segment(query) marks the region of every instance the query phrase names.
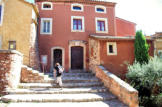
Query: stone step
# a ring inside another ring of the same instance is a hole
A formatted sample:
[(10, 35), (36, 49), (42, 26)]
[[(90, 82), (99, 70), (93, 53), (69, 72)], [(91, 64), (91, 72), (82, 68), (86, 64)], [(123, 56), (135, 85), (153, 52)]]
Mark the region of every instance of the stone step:
[[(20, 83), (19, 86), (19, 88), (59, 88), (59, 86), (55, 84), (45, 83)], [(84, 87), (94, 87), (103, 86), (103, 83), (99, 82), (87, 82), (89, 83), (83, 82), (85, 83), (67, 83), (63, 84), (63, 88), (69, 88)]]
[[(78, 78), (74, 77), (63, 77), (62, 79), (63, 83), (73, 83), (86, 82), (100, 82), (98, 81), (100, 80), (95, 77), (90, 78), (86, 78), (76, 77)], [(48, 78), (43, 81), (38, 80), (32, 81), (28, 82), (30, 83), (55, 83), (56, 82), (56, 78), (49, 78), (51, 79)]]
[(4, 102), (85, 102), (102, 101), (108, 101), (116, 99), (116, 98), (113, 94), (106, 92), (108, 93), (95, 93), (79, 94), (28, 94), (22, 95), (24, 94), (8, 95), (4, 96), (0, 99)]
[(8, 90), (8, 94), (73, 94), (88, 93), (98, 93), (96, 92), (101, 93), (109, 91), (105, 88), (103, 87), (91, 87), (89, 88), (64, 88), (61, 90), (58, 88), (36, 88), (24, 89)]
[[(63, 73), (63, 77), (94, 77), (95, 75), (91, 73)], [(53, 77), (53, 73), (47, 73), (44, 75), (49, 75), (49, 77)]]
[(83, 70), (69, 70), (68, 73), (91, 73), (91, 72)]
[(96, 102), (81, 102), (79, 103), (75, 102), (77, 103), (73, 102), (66, 102), (60, 103), (62, 102), (58, 103), (50, 103), (52, 102), (48, 103), (23, 103), (25, 102), (21, 103), (20, 102), (18, 103), (9, 103), (7, 107), (87, 107), (87, 105), (90, 107), (129, 107), (125, 105), (121, 102), (115, 99), (114, 99), (110, 101), (103, 101), (105, 102), (100, 101)]

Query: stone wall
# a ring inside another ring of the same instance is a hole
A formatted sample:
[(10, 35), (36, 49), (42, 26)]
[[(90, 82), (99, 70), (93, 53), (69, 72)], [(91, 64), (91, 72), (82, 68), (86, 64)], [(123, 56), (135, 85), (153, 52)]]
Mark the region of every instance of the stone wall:
[(92, 68), (96, 65), (100, 65), (100, 47), (99, 40), (89, 38), (89, 69), (93, 71), (93, 69), (96, 70), (94, 69), (96, 68)]
[(8, 89), (13, 88), (11, 89), (17, 88), (18, 85), (20, 80), (20, 75), (23, 58), (23, 55), (17, 51), (13, 50), (0, 50), (0, 94), (7, 94), (5, 93), (7, 90)]
[(95, 70), (94, 71), (96, 75), (96, 77), (97, 77), (104, 83), (105, 87), (107, 87), (109, 90), (111, 92), (119, 98), (119, 100), (123, 101), (122, 102), (126, 104), (130, 107), (137, 107), (139, 106), (138, 97), (138, 91), (136, 90), (128, 84), (113, 74), (109, 72), (102, 66), (95, 66)]
[(21, 71), (21, 80), (20, 78), (21, 83), (40, 83), (45, 81), (44, 78), (45, 80), (45, 75), (44, 74), (39, 72), (40, 71), (34, 70), (33, 69), (23, 65)]

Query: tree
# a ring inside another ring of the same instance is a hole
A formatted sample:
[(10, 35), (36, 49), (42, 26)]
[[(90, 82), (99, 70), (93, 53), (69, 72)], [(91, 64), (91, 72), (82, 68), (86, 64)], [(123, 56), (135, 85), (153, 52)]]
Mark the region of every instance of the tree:
[(135, 40), (135, 44), (134, 45), (135, 49), (134, 53), (135, 51), (135, 60), (141, 64), (146, 63), (148, 63), (149, 59), (149, 55), (148, 50), (149, 50), (149, 46), (146, 41), (145, 37), (142, 33), (142, 31), (137, 31), (136, 33)]

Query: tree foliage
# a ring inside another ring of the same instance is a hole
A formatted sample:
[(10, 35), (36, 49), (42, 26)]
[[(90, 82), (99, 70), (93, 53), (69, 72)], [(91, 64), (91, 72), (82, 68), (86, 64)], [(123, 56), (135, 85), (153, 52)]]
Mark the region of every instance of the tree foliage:
[(141, 64), (146, 63), (148, 63), (149, 57), (148, 51), (149, 49), (149, 45), (147, 44), (145, 36), (142, 34), (142, 31), (137, 31), (136, 33), (135, 40), (135, 44), (134, 45), (135, 49), (134, 53), (135, 51), (135, 60)]

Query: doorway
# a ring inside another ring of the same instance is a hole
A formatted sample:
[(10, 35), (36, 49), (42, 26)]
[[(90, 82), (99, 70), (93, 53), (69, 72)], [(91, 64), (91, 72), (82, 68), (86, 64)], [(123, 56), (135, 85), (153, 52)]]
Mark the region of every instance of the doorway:
[(83, 56), (83, 47), (79, 46), (73, 46), (75, 47), (71, 47), (71, 69), (74, 70), (79, 69), (83, 69), (83, 64), (84, 66), (83, 61), (84, 57)]

